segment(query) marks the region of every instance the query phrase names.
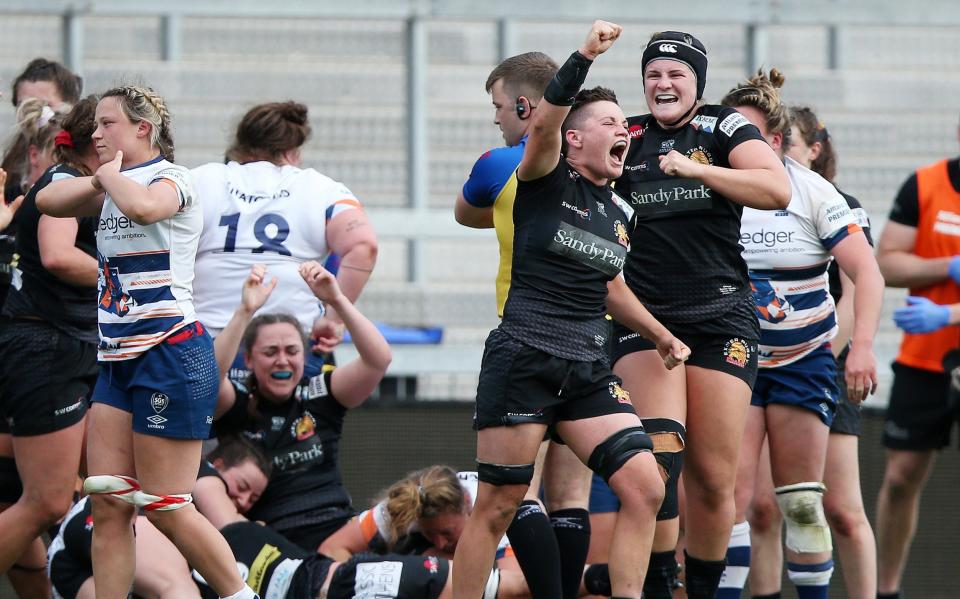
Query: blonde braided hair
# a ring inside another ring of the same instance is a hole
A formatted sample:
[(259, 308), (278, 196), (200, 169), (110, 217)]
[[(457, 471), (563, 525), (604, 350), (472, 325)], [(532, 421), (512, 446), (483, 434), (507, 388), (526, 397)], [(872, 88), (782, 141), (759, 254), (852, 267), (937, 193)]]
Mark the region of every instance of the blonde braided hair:
[(152, 127), (150, 137), (151, 146), (158, 148), (163, 156), (170, 161), (174, 161), (174, 144), (171, 131), (171, 116), (162, 97), (151, 88), (133, 85), (127, 85), (111, 89), (103, 94), (100, 98), (115, 97), (120, 98), (120, 104), (124, 113), (131, 122), (136, 123), (142, 121), (150, 123)]

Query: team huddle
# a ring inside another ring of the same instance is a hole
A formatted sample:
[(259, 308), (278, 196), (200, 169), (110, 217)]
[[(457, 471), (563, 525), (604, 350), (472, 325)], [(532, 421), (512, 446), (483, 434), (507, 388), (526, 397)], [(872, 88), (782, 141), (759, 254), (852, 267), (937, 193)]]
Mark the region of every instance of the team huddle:
[[(15, 239), (0, 331), (0, 568), (22, 596), (219, 598), (573, 599), (578, 597), (728, 599), (740, 597), (749, 577), (753, 597), (779, 597), (783, 549), (789, 578), (803, 599), (826, 598), (833, 570), (833, 523), (845, 521), (838, 544), (850, 597), (878, 597), (877, 559), (856, 472), (859, 405), (878, 387), (874, 342), (887, 270), (905, 287), (943, 286), (896, 312), (909, 340), (952, 327), (960, 269), (947, 242), (931, 242), (927, 271), (905, 258), (930, 211), (923, 183), (898, 197), (893, 239), (881, 238), (879, 267), (864, 209), (834, 186), (835, 160), (826, 129), (809, 108), (784, 106), (779, 93), (785, 77), (775, 69), (737, 85), (716, 104), (706, 104), (707, 48), (691, 34), (669, 30), (652, 35), (639, 61), (649, 113), (627, 117), (610, 88), (582, 89), (588, 72), (623, 33), (619, 25), (597, 20), (583, 43), (560, 67), (544, 53), (530, 52), (505, 59), (485, 82), (506, 144), (479, 157), (455, 202), (454, 216), (462, 226), (495, 229), (501, 253), (496, 285), (500, 324), (486, 339), (475, 402), (476, 471), (460, 472), (438, 463), (405, 475), (365, 511), (354, 505), (339, 471), (344, 420), (374, 392), (391, 362), (391, 348), (377, 327), (354, 306), (377, 263), (377, 239), (363, 206), (347, 186), (301, 165), (301, 149), (311, 134), (305, 105), (290, 101), (256, 105), (242, 117), (224, 159), (190, 170), (175, 163), (170, 112), (161, 96), (145, 86), (121, 86), (81, 99), (79, 79), (60, 65), (38, 59), (13, 83), (19, 129), (4, 161), (7, 203), (0, 203), (0, 222)], [(898, 362), (947, 402), (948, 374), (922, 341), (909, 341)], [(901, 548), (879, 590), (896, 596), (907, 548)], [(348, 332), (359, 357), (337, 365), (331, 353)], [(958, 345), (943, 334), (942, 354)]]

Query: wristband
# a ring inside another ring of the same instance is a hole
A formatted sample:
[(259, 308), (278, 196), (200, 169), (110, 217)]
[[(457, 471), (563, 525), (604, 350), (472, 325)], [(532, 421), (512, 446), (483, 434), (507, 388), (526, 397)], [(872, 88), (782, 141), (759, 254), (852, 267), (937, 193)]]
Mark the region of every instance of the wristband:
[(575, 50), (551, 80), (544, 93), (544, 99), (556, 106), (571, 106), (574, 102), (575, 97), (585, 81), (589, 68), (593, 61), (588, 59)]

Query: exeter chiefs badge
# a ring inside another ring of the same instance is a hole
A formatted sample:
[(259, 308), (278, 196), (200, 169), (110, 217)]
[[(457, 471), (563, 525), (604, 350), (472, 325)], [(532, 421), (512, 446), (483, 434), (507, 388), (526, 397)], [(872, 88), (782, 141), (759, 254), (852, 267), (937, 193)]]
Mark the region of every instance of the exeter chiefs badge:
[(751, 357), (751, 350), (749, 345), (743, 340), (739, 338), (732, 338), (725, 343), (723, 353), (725, 358), (728, 363), (744, 368)]
[(711, 165), (713, 162), (712, 156), (708, 150), (702, 146), (698, 146), (698, 147), (688, 151), (685, 155), (693, 161), (705, 165)]
[(612, 397), (622, 404), (630, 404), (630, 394), (618, 383), (612, 382), (608, 384), (608, 389)]
[(291, 436), (298, 441), (301, 441), (307, 439), (315, 434), (316, 428), (316, 422), (313, 416), (309, 413), (305, 413), (292, 424), (291, 429)]

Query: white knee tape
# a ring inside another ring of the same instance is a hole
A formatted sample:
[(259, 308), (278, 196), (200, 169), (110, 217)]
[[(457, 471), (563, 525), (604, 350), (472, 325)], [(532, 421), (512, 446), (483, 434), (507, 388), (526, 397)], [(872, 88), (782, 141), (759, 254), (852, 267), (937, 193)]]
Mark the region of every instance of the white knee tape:
[(146, 493), (142, 490), (137, 479), (120, 475), (95, 475), (87, 477), (84, 481), (83, 489), (86, 494), (98, 494), (109, 495), (116, 498), (148, 511), (169, 511), (181, 508), (193, 501), (192, 494), (174, 494), (163, 496), (158, 496)]
[(140, 491), (137, 498), (139, 502), (137, 505), (147, 511), (171, 511), (179, 509), (193, 502), (192, 494), (173, 494), (162, 496), (157, 496)]
[(137, 505), (135, 495), (141, 488), (137, 479), (120, 475), (93, 475), (86, 478), (83, 484), (83, 492), (89, 495), (96, 494), (109, 495), (134, 505)]
[(798, 553), (832, 552), (832, 542), (830, 530), (823, 509), (823, 494), (827, 488), (820, 482), (804, 482), (775, 488), (777, 503), (785, 519), (787, 533), (785, 546)]
[(498, 568), (494, 567), (489, 576), (485, 587), (482, 599), (496, 599), (499, 587), (500, 575)]

